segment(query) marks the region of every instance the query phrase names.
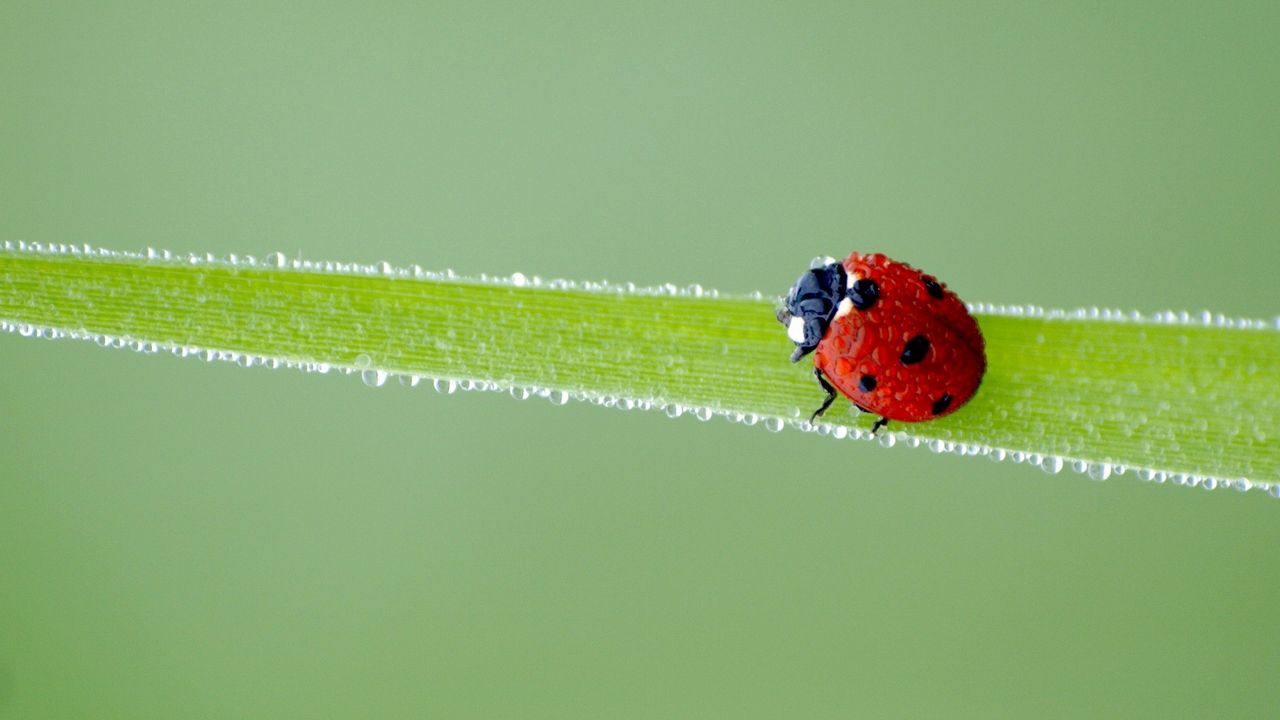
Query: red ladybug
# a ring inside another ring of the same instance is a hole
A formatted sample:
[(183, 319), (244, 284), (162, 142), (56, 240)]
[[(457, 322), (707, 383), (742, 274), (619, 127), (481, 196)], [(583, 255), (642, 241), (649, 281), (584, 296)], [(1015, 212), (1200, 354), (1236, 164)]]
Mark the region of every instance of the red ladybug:
[(810, 420), (822, 415), (835, 399), (837, 390), (861, 410), (882, 416), (872, 427), (873, 433), (890, 420), (920, 422), (949, 414), (965, 404), (977, 390), (986, 368), (984, 341), (977, 324), (962, 301), (934, 277), (881, 254), (864, 255), (854, 252), (841, 263), (831, 259), (803, 274), (791, 290), (778, 317), (797, 347), (791, 356), (793, 363), (814, 351), (815, 376), (828, 395)]

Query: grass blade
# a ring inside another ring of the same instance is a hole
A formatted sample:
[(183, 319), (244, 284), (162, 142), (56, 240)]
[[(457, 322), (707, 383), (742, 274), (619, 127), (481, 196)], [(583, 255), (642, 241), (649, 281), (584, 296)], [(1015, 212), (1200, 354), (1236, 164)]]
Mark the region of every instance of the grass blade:
[[(773, 317), (773, 299), (670, 287), (645, 289), (525, 278), (465, 279), (413, 269), (289, 261), (279, 254), (261, 260), (120, 253), (94, 249), (6, 244), (0, 254), (0, 328), (26, 335), (91, 339), (102, 344), (257, 364), (360, 373), (368, 384), (380, 385), (393, 375), (431, 379), (446, 390), (462, 385), (565, 400), (575, 398), (710, 417), (717, 414), (776, 430), (786, 425), (842, 438), (867, 439), (871, 418), (835, 408), (817, 428), (805, 421), (822, 397), (807, 365), (786, 362), (791, 345)], [(1100, 479), (1128, 471), (1150, 481), (1280, 492), (1280, 335), (1274, 322), (1172, 313), (1148, 316), (1110, 311), (1067, 312), (975, 306), (988, 345), (989, 369), (980, 392), (961, 412), (927, 424), (891, 426), (878, 441), (1036, 464), (1051, 472), (1072, 468)]]

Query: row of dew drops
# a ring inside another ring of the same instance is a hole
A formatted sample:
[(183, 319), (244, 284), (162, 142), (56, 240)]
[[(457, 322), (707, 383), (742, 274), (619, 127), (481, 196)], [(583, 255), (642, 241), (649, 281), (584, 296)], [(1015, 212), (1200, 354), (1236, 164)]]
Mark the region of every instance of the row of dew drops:
[[(428, 271), (417, 265), (399, 267), (385, 261), (371, 264), (316, 261), (288, 257), (279, 251), (261, 257), (232, 254), (221, 257), (210, 253), (178, 253), (149, 247), (141, 252), (122, 251), (92, 246), (18, 241), (4, 241), (0, 246), (4, 251), (118, 260), (142, 260), (169, 264), (261, 269), (453, 282), (472, 282), (513, 287), (704, 298), (739, 297), (751, 300), (779, 302), (779, 298), (756, 291), (740, 295), (730, 295), (696, 284), (681, 287), (670, 283), (656, 286), (639, 286), (634, 283), (549, 279), (517, 273), (500, 276), (489, 275), (463, 276), (452, 270)], [(1260, 330), (1267, 329), (1280, 331), (1280, 315), (1268, 320), (1232, 317), (1204, 310), (1196, 312), (1167, 310), (1153, 313), (1097, 307), (1064, 310), (1031, 305), (968, 303), (968, 309), (975, 314), (1058, 320), (1086, 320), (1215, 327)]]
[(1226, 479), (1189, 473), (1178, 473), (1004, 449), (940, 439), (927, 440), (900, 432), (882, 432), (874, 436), (868, 430), (833, 424), (808, 422), (799, 408), (792, 408), (787, 418), (700, 406), (689, 406), (658, 399), (637, 399), (527, 385), (514, 385), (475, 379), (456, 379), (409, 373), (393, 373), (375, 366), (370, 355), (358, 355), (351, 366), (266, 357), (241, 352), (153, 342), (80, 331), (71, 331), (0, 320), (0, 332), (15, 333), (23, 337), (88, 340), (106, 348), (129, 349), (145, 354), (169, 353), (180, 358), (196, 358), (209, 362), (230, 362), (242, 367), (289, 368), (311, 373), (357, 375), (365, 385), (376, 388), (385, 386), (394, 377), (401, 386), (416, 387), (429, 383), (436, 392), (447, 395), (463, 391), (504, 392), (517, 399), (541, 398), (560, 406), (573, 400), (615, 409), (659, 411), (672, 418), (688, 415), (705, 422), (717, 416), (745, 426), (760, 426), (773, 433), (788, 428), (843, 440), (873, 441), (886, 448), (902, 445), (914, 448), (924, 446), (933, 452), (985, 457), (996, 462), (1008, 461), (1034, 466), (1051, 475), (1070, 470), (1101, 482), (1113, 476), (1131, 475), (1147, 482), (1201, 488), (1207, 490), (1231, 488), (1238, 491), (1259, 490), (1280, 499), (1280, 483), (1255, 482), (1245, 478)]
[[(661, 295), (712, 299), (728, 296), (697, 284), (682, 287), (670, 283), (653, 286), (643, 286), (632, 283), (616, 283), (605, 280), (595, 281), (579, 281), (560, 279), (549, 279), (517, 272), (510, 275), (460, 275), (453, 270), (429, 271), (416, 264), (406, 267), (395, 266), (386, 261), (370, 264), (319, 261), (291, 258), (280, 252), (271, 252), (261, 258), (251, 255), (230, 254), (222, 257), (209, 253), (178, 253), (149, 247), (142, 252), (120, 251), (86, 245), (51, 244), (5, 241), (0, 247), (3, 251), (62, 256), (70, 256), (120, 261), (140, 261), (186, 266), (219, 267), (394, 278), (429, 281), (474, 283), (523, 288), (532, 288), (642, 295)], [(765, 300), (764, 293), (755, 292), (745, 295), (749, 300)]]

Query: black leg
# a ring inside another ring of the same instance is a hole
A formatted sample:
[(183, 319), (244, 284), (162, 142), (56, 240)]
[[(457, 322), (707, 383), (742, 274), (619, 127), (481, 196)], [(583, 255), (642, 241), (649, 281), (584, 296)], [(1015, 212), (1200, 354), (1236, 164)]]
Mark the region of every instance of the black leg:
[(871, 431), (873, 437), (879, 429), (887, 425), (889, 421), (887, 418), (881, 417), (873, 425)]
[(819, 368), (815, 368), (814, 374), (819, 384), (827, 394), (821, 406), (813, 414), (810, 419), (811, 423), (824, 414), (833, 402), (837, 396), (837, 392), (834, 387), (829, 384)]

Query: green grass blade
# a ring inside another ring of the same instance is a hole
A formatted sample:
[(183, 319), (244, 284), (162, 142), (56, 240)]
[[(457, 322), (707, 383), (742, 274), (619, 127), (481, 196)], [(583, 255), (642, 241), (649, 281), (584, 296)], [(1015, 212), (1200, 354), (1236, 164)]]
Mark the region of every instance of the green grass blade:
[[(867, 439), (871, 418), (836, 407), (817, 428), (805, 420), (821, 399), (807, 363), (789, 364), (790, 344), (774, 318), (772, 299), (669, 288), (639, 289), (532, 279), (464, 280), (414, 269), (297, 262), (275, 255), (265, 261), (125, 254), (90, 249), (7, 246), (0, 253), (0, 327), (24, 335), (94, 339), (101, 344), (258, 364), (356, 372), (374, 386), (394, 375), (432, 379), (447, 390), (461, 384), (565, 401), (570, 398), (732, 419), (777, 430), (786, 425), (843, 438)], [(894, 424), (877, 441), (1036, 464), (1051, 472), (1069, 468), (1101, 478), (1126, 471), (1157, 482), (1280, 491), (1280, 333), (1272, 322), (1168, 314), (1146, 317), (1115, 312), (1063, 312), (978, 306), (977, 314), (988, 345), (989, 369), (980, 392), (964, 409), (944, 419), (916, 425)]]

